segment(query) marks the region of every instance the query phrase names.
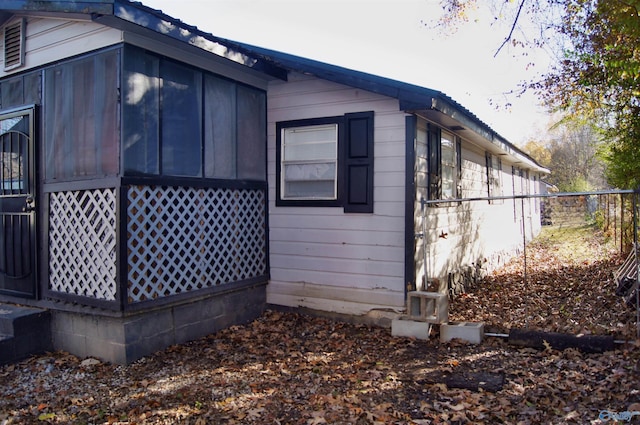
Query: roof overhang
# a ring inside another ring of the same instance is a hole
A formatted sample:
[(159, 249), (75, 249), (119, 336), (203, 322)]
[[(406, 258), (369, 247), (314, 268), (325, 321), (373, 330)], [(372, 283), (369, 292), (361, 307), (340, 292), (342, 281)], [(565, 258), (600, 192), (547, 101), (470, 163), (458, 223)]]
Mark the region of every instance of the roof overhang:
[(255, 57), (260, 57), (283, 69), (309, 74), (330, 81), (398, 99), (400, 110), (422, 116), (447, 128), (495, 155), (507, 156), (521, 167), (547, 175), (550, 171), (537, 163), (534, 159), (502, 137), (467, 109), (442, 92), (378, 76), (271, 50), (226, 40), (230, 43), (235, 43), (236, 47)]
[(0, 25), (15, 15), (24, 15), (83, 20), (91, 20), (106, 26), (129, 32), (148, 36), (152, 34), (161, 37), (167, 37), (166, 42), (171, 42), (184, 47), (185, 44), (226, 59), (258, 72), (268, 79), (278, 78), (286, 80), (286, 71), (275, 66), (270, 62), (257, 57), (252, 57), (220, 39), (161, 12), (146, 6), (139, 2), (132, 2), (125, 0), (92, 0), (70, 1), (48, 0), (3, 0), (0, 9)]
[(112, 14), (114, 6), (113, 1), (96, 0), (74, 1), (53, 1), (41, 0), (37, 1), (21, 0), (3, 0), (0, 12), (0, 25), (2, 25), (15, 14), (28, 14), (32, 16), (41, 16), (62, 17), (69, 18), (70, 15), (78, 15), (77, 17), (83, 19), (88, 19), (88, 15), (97, 14)]
[(400, 108), (406, 112), (414, 114), (435, 123), (469, 141), (484, 150), (494, 155), (508, 158), (512, 162), (522, 168), (543, 174), (549, 174), (550, 170), (537, 163), (533, 158), (501, 136), (467, 110), (448, 98), (436, 96), (420, 104), (409, 101), (400, 101)]

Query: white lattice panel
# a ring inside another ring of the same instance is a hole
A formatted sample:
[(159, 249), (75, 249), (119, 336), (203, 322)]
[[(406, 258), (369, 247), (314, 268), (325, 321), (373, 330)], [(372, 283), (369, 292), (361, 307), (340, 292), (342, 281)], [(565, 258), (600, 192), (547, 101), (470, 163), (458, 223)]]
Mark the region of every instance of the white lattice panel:
[(262, 190), (221, 189), (208, 189), (181, 187), (133, 186), (128, 189), (127, 236), (128, 258), (128, 297), (130, 303), (153, 299), (243, 280), (265, 274), (266, 266), (265, 198)]
[(112, 301), (116, 299), (116, 198), (114, 189), (94, 190), (50, 193), (49, 240), (49, 277), (51, 290), (63, 293)]

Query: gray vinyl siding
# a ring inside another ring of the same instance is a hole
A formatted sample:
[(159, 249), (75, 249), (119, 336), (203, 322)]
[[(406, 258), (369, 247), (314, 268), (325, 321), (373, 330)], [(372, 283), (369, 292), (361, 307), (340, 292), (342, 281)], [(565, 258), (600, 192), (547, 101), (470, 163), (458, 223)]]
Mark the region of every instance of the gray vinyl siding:
[[(13, 69), (10, 73), (15, 73), (47, 64), (59, 60), (118, 43), (122, 40), (121, 31), (88, 21), (76, 20), (29, 17), (26, 22), (25, 66)], [(0, 78), (9, 74), (3, 70), (3, 58), (0, 54)]]
[[(272, 82), (268, 91), (268, 111), (270, 227), (270, 252), (271, 280), (268, 286), (267, 299), (270, 303), (357, 315), (362, 315), (376, 309), (404, 309), (404, 295), (404, 117), (396, 100), (361, 90), (298, 74), (291, 74), (288, 82)], [(346, 214), (340, 207), (275, 207), (275, 179), (276, 174), (275, 133), (276, 123), (282, 121), (327, 117), (374, 110), (374, 214)]]
[[(477, 264), (487, 268), (506, 258), (522, 245), (523, 241), (520, 200), (504, 200), (490, 204), (487, 200), (450, 204), (426, 208), (426, 238), (417, 242), (414, 259), (416, 263), (416, 282), (420, 283), (424, 277), (423, 242), (428, 250), (427, 263), (429, 277), (438, 279), (440, 283), (439, 291), (446, 291), (449, 274), (461, 273), (466, 267)], [(485, 151), (474, 144), (462, 138), (462, 173), (461, 178), (462, 198), (488, 197)], [(427, 151), (426, 140), (419, 135), (416, 147), (416, 172), (417, 190), (415, 202), (415, 232), (422, 232), (422, 216), (420, 208), (420, 198), (427, 198), (428, 179), (427, 172)], [(501, 166), (502, 186), (502, 196), (513, 196), (511, 163), (503, 159)], [(527, 239), (531, 238), (540, 228), (539, 214), (532, 213), (534, 209), (525, 207), (525, 220), (527, 228)], [(418, 127), (426, 131), (426, 122), (419, 120)], [(530, 174), (531, 193), (533, 193), (532, 174)], [(514, 204), (517, 210), (514, 220)]]

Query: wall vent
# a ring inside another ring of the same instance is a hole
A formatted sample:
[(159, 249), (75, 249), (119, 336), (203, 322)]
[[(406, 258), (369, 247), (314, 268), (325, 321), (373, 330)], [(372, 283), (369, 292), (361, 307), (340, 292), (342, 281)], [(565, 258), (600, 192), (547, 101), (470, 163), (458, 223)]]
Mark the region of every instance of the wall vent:
[(25, 25), (25, 19), (20, 19), (19, 21), (5, 26), (3, 34), (4, 48), (4, 70), (6, 71), (17, 68), (24, 65)]

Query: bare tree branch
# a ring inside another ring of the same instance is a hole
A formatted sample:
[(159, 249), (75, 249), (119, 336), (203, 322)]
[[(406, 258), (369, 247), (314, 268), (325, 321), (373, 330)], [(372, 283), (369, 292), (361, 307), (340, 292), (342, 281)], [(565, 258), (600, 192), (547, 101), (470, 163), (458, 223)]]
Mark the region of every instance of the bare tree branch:
[(526, 0), (521, 0), (520, 4), (519, 5), (517, 13), (513, 22), (509, 33), (497, 50), (494, 55), (494, 57), (496, 57), (505, 45), (511, 40), (518, 21), (520, 15)]

